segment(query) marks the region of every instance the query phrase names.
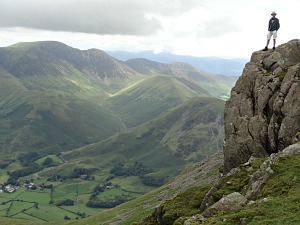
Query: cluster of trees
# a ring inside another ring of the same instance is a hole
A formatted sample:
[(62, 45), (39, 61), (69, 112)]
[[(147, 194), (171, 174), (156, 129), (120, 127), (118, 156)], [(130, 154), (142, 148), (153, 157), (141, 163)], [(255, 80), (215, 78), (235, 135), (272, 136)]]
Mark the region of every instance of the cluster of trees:
[[(101, 186), (100, 186), (98, 183), (93, 190), (93, 193), (91, 194), (89, 199), (92, 201), (96, 198), (96, 196), (105, 191), (105, 187)], [(108, 184), (107, 182), (107, 185), (111, 185), (110, 181)]]
[(98, 186), (97, 184), (93, 190), (93, 194), (90, 196), (96, 196), (100, 194), (100, 193), (105, 191), (105, 189), (102, 185), (101, 187), (98, 183)]
[(152, 169), (149, 168), (145, 166), (141, 163), (135, 162), (134, 165), (133, 165), (129, 167), (125, 167), (124, 164), (120, 163), (116, 164), (110, 171), (111, 174), (118, 176), (141, 176), (152, 172)]
[(54, 181), (54, 182), (58, 181), (62, 182), (67, 179), (72, 178), (70, 179), (78, 178), (82, 178), (82, 176), (85, 176), (84, 179), (89, 179), (93, 180), (96, 178), (93, 176), (91, 176), (92, 171), (91, 169), (81, 168), (75, 168), (71, 174), (69, 175), (60, 175), (58, 174), (48, 178), (47, 181)]
[(49, 157), (47, 157), (44, 161), (42, 165), (45, 167), (48, 167), (53, 166), (53, 159)]
[(65, 180), (67, 178), (63, 176), (62, 176), (58, 174), (59, 175), (54, 175), (51, 177), (47, 178), (47, 181), (54, 181), (52, 182), (60, 181), (61, 182)]
[(40, 157), (37, 152), (33, 151), (32, 152), (28, 152), (23, 154), (18, 158), (20, 161), (23, 167), (27, 167), (29, 163), (31, 163), (40, 158)]
[[(86, 213), (82, 212), (84, 213), (77, 212), (76, 214), (80, 216), (82, 218), (86, 218)], [(65, 215), (64, 218), (66, 220), (70, 220), (71, 218), (69, 216)], [(76, 217), (76, 220), (78, 220), (78, 217)]]
[(66, 215), (64, 217), (65, 220), (70, 220), (71, 218)]
[(143, 176), (141, 177), (140, 177), (143, 184), (147, 185), (148, 186), (159, 187), (163, 185), (166, 181), (165, 178), (161, 177), (147, 176)]
[(110, 171), (111, 174), (118, 176), (139, 176), (139, 177), (144, 185), (158, 187), (162, 185), (166, 182), (165, 178), (161, 177), (151, 176), (144, 176), (146, 175), (152, 172), (153, 172), (153, 170), (145, 166), (141, 163), (135, 162), (133, 166), (125, 167), (124, 164), (120, 163), (116, 164)]
[(75, 213), (80, 216), (82, 218), (86, 218), (86, 213), (84, 212), (82, 213), (80, 212)]
[(39, 171), (41, 168), (38, 164), (34, 163), (29, 163), (31, 164), (27, 164), (27, 166), (19, 170), (18, 170), (11, 172), (7, 172), (10, 177), (9, 178), (7, 182), (9, 184), (16, 185), (18, 182), (19, 177), (21, 177), (26, 176)]
[(95, 208), (112, 208), (117, 206), (125, 202), (127, 200), (123, 198), (119, 198), (117, 199), (116, 199), (108, 201), (101, 201), (91, 200), (86, 203), (87, 208), (88, 207)]
[(58, 206), (70, 206), (74, 205), (74, 200), (69, 199), (65, 199), (67, 200), (64, 200), (56, 204)]
[(47, 184), (49, 185), (43, 184), (42, 183), (41, 188), (50, 189), (52, 189), (54, 187), (53, 184)]
[[(43, 169), (44, 167), (48, 167), (52, 165), (54, 163), (53, 162), (52, 158), (48, 157), (45, 160), (41, 166), (38, 164), (33, 162), (35, 161), (40, 158), (40, 157), (37, 152), (33, 151), (34, 152), (30, 152), (22, 154), (18, 159), (20, 160), (21, 164), (23, 167), (22, 169), (11, 172), (9, 170), (7, 173), (10, 177), (6, 183), (8, 184), (17, 185), (19, 177), (23, 177), (39, 171)], [(5, 168), (8, 164), (9, 163), (4, 163), (6, 164), (0, 165), (0, 168)]]
[(70, 178), (80, 178), (80, 176), (84, 175), (88, 176), (85, 178), (89, 178), (90, 176), (91, 171), (85, 168), (75, 168), (70, 176)]
[(0, 169), (4, 169), (10, 164), (7, 162), (0, 161)]

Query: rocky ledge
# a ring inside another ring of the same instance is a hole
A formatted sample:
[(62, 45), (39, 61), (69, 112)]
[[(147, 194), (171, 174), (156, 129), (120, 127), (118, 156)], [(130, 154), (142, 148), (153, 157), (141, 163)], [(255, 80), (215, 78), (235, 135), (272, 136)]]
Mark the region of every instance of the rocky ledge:
[(243, 163), (247, 162), (251, 156), (258, 157), (265, 157), (277, 152), (298, 141), (300, 133), (300, 40), (292, 40), (285, 44), (278, 46), (275, 51), (257, 51), (252, 54), (250, 62), (247, 63), (241, 76), (236, 83), (235, 87), (231, 90), (231, 98), (226, 102), (225, 111), (225, 135), (224, 158), (224, 171), (225, 173)]
[[(231, 169), (224, 177), (219, 180), (219, 183), (212, 187), (203, 200), (200, 209), (201, 214), (197, 214), (190, 218), (185, 221), (184, 225), (201, 224), (209, 218), (214, 216), (221, 212), (226, 212), (234, 210), (249, 205), (258, 205), (271, 199), (267, 198), (260, 198), (258, 197), (261, 193), (263, 186), (266, 182), (275, 172), (271, 167), (276, 167), (281, 158), (285, 158), (289, 156), (294, 156), (300, 154), (300, 143), (296, 143), (287, 147), (282, 151), (277, 152), (279, 153), (273, 153), (261, 164), (257, 170), (252, 167), (256, 160), (255, 157), (250, 157), (250, 160), (236, 168)], [(226, 185), (230, 186), (233, 185), (229, 181), (235, 177), (235, 176), (240, 177), (241, 173), (245, 175), (242, 170), (250, 172), (247, 175), (249, 179), (245, 186), (240, 187), (240, 192), (233, 192), (228, 194), (224, 196), (218, 201), (214, 202), (214, 194), (216, 197), (216, 192), (220, 191), (222, 184), (226, 181)], [(294, 177), (293, 180), (297, 179), (297, 177)], [(244, 224), (242, 220), (240, 224)]]

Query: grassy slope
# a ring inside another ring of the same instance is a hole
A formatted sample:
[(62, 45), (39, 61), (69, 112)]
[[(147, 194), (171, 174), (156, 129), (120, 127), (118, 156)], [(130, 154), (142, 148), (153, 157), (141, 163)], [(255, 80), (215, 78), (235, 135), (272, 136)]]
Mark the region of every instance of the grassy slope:
[[(128, 85), (116, 93), (113, 84), (111, 89), (81, 75), (77, 70), (70, 68), (72, 75), (68, 76), (26, 76), (18, 79), (2, 70), (0, 78), (6, 85), (7, 89), (2, 89), (0, 103), (2, 107), (1, 115), (2, 133), (3, 150), (7, 152), (11, 149), (17, 150), (26, 149), (49, 149), (49, 151), (57, 151), (71, 148), (106, 138), (126, 126), (136, 126), (157, 116), (166, 110), (178, 105), (191, 98), (200, 95), (172, 77), (158, 76), (145, 77), (139, 76), (127, 80), (123, 85)], [(6, 143), (10, 143), (9, 147)]]
[(84, 164), (97, 165), (103, 167), (110, 167), (117, 162), (130, 163), (137, 161), (156, 170), (159, 170), (159, 174), (173, 176), (189, 161), (198, 161), (203, 159), (220, 149), (223, 137), (222, 118), (222, 111), (224, 106), (224, 102), (220, 100), (203, 97), (204, 98), (197, 97), (173, 109), (156, 119), (135, 128), (111, 137), (106, 140), (75, 150), (67, 152), (64, 156), (67, 160), (71, 160), (81, 159), (79, 161)]
[(111, 114), (110, 110), (103, 106), (102, 100), (96, 101), (96, 99), (105, 99), (107, 96), (88, 80), (77, 75), (75, 70), (72, 77), (55, 77), (49, 76), (36, 78), (33, 82), (31, 77), (27, 77), (22, 80), (16, 78), (2, 70), (0, 73), (1, 84), (5, 83), (5, 88), (1, 88), (0, 108), (1, 106), (0, 121), (1, 125), (0, 133), (2, 144), (2, 151), (8, 152), (14, 149), (13, 151), (31, 149), (45, 149), (50, 148), (53, 152), (62, 149), (71, 148), (93, 140), (103, 139), (120, 130), (123, 126), (117, 117)]
[[(161, 218), (166, 222), (163, 224), (181, 224), (192, 215), (196, 215), (190, 224), (223, 224), (227, 225), (242, 224), (256, 225), (271, 224), (300, 224), (299, 214), (300, 198), (300, 179), (298, 178), (299, 170), (300, 154), (280, 158), (275, 164), (271, 166), (274, 172), (269, 178), (263, 186), (259, 195), (253, 200), (257, 200), (256, 204), (247, 205), (238, 209), (228, 212), (220, 212), (216, 215), (207, 219), (203, 222), (200, 216), (195, 210), (201, 203), (201, 199), (195, 202), (194, 197), (189, 194), (192, 190), (196, 196), (197, 190), (193, 189), (189, 189), (179, 195), (175, 198), (162, 204)], [(249, 173), (242, 165), (240, 171), (222, 181), (220, 188), (217, 192), (213, 194), (214, 198), (219, 199), (224, 195), (234, 192), (239, 192), (243, 194), (246, 191), (242, 188), (248, 183), (251, 175), (260, 165), (265, 159), (258, 159), (250, 164), (255, 170)], [(138, 224), (155, 225), (159, 223), (149, 216), (149, 219), (143, 223)], [(230, 181), (231, 185), (226, 184)], [(202, 185), (197, 188), (203, 188)], [(182, 201), (189, 199), (191, 201)]]
[[(110, 100), (112, 106), (112, 110), (117, 114), (128, 127), (132, 127), (150, 120), (159, 115), (163, 112), (178, 105), (191, 98), (201, 95), (188, 87), (183, 83), (174, 78), (166, 76), (158, 75), (149, 76), (137, 85), (133, 86), (114, 95)], [(206, 94), (202, 94), (202, 96), (207, 96)]]
[[(300, 185), (300, 180), (298, 177), (299, 172), (300, 154), (280, 158), (275, 164), (271, 166), (275, 173), (268, 179), (264, 185), (258, 198), (259, 199), (267, 198), (268, 200), (258, 204), (251, 205), (226, 213), (222, 213), (215, 218), (210, 219), (207, 224), (239, 224), (242, 220), (244, 224), (258, 225), (261, 224), (299, 224), (300, 222), (299, 214), (300, 202), (300, 193), (299, 189)], [(223, 222), (225, 218), (226, 223)]]
[[(104, 179), (108, 176), (108, 170), (115, 162), (122, 161), (127, 161), (129, 156), (131, 162), (136, 161), (141, 161), (158, 169), (154, 175), (167, 175), (174, 176), (184, 166), (185, 162), (175, 156), (173, 152), (169, 150), (164, 146), (157, 147), (156, 144), (159, 144), (160, 137), (156, 140), (157, 136), (155, 133), (151, 140), (147, 136), (148, 129), (153, 130), (157, 125), (156, 132), (160, 132), (161, 128), (158, 124), (172, 125), (180, 120), (180, 116), (184, 114), (182, 122), (180, 126), (182, 126), (186, 123), (190, 124), (188, 127), (191, 131), (191, 121), (187, 121), (188, 118), (195, 119), (196, 115), (189, 117), (192, 112), (198, 110), (201, 112), (206, 110), (209, 103), (208, 98), (199, 99), (195, 98), (189, 102), (179, 107), (175, 110), (171, 110), (166, 114), (169, 116), (163, 116), (159, 117), (156, 123), (150, 123), (146, 124), (146, 130), (138, 130), (133, 134), (134, 141), (130, 140), (131, 136), (126, 133), (121, 135), (122, 139), (118, 140), (120, 145), (121, 144), (129, 141), (129, 146), (126, 146), (126, 154), (122, 155), (124, 151), (119, 154), (114, 154), (116, 150), (119, 151), (119, 148), (104, 149), (104, 154), (100, 156), (98, 151), (95, 155), (89, 155), (83, 152), (84, 156), (69, 163), (60, 171), (64, 174), (71, 172), (73, 168), (82, 166), (86, 168), (93, 168), (100, 165), (100, 168), (105, 168), (102, 174), (96, 175), (97, 178)], [(46, 89), (45, 92), (28, 90), (28, 88), (35, 89), (27, 85), (32, 82), (25, 83), (28, 87), (20, 86), (24, 89), (21, 98), (28, 99), (27, 104), (32, 104), (32, 109), (27, 112), (26, 116), (35, 119), (35, 113), (40, 107), (45, 108), (50, 108), (54, 114), (64, 118), (64, 108), (69, 96), (66, 92), (74, 90), (72, 97), (75, 98), (81, 94), (81, 98), (76, 98), (76, 100), (85, 98), (88, 99), (87, 95), (82, 94), (83, 91), (75, 88), (69, 88), (73, 85), (66, 85), (69, 90), (63, 89), (57, 90), (58, 85), (52, 84), (59, 81), (51, 77), (47, 77), (47, 88), (43, 87), (42, 82), (45, 78), (36, 79), (34, 85)], [(112, 182), (117, 183), (127, 190), (143, 192), (148, 191), (153, 189), (141, 184), (141, 182), (130, 178), (123, 179), (115, 178)], [(73, 77), (71, 82), (80, 87), (80, 80)], [(42, 101), (50, 91), (52, 101)], [(216, 108), (216, 112), (218, 107), (223, 107), (223, 102), (219, 101), (220, 105)], [(138, 145), (143, 149), (137, 153)], [(142, 140), (138, 143), (135, 142), (136, 138)], [(142, 138), (140, 132), (146, 135)], [(158, 154), (162, 159), (157, 160)], [(198, 100), (202, 103), (197, 106)], [(60, 80), (61, 84), (64, 84), (64, 81)], [(148, 142), (145, 149), (145, 142)], [(193, 93), (186, 89), (188, 93)], [(184, 135), (184, 131), (181, 131), (182, 135)], [(43, 212), (48, 210), (43, 208)], [(36, 92), (41, 95), (35, 95)], [(96, 98), (94, 95), (90, 98)], [(124, 92), (128, 91), (129, 89), (124, 90)], [(59, 96), (55, 97), (58, 92)], [(177, 84), (180, 88), (181, 84)], [(167, 128), (164, 132), (168, 132)], [(209, 99), (213, 102), (215, 100)], [(65, 104), (59, 105), (63, 102)], [(204, 108), (199, 110), (202, 106)], [(168, 124), (169, 119), (171, 122)], [(210, 113), (213, 111), (207, 111)]]
[[(127, 127), (137, 126), (158, 116), (165, 111), (180, 104), (189, 99), (196, 96), (207, 96), (206, 92), (201, 92), (202, 89), (195, 84), (187, 83), (169, 76), (162, 76), (156, 75), (147, 77), (140, 75), (130, 76), (125, 79), (115, 78), (110, 79), (107, 85), (89, 78), (76, 69), (80, 63), (85, 63), (87, 67), (89, 62), (79, 62), (80, 51), (58, 43), (36, 42), (38, 43), (21, 43), (5, 48), (1, 48), (1, 65), (11, 71), (15, 72), (18, 79), (1, 69), (0, 74), (1, 84), (6, 84), (0, 91), (0, 106), (1, 110), (0, 117), (0, 139), (3, 152), (8, 152), (24, 150), (44, 150), (50, 152), (54, 152), (73, 148), (104, 139), (113, 134)], [(55, 47), (53, 51), (48, 45)], [(66, 57), (66, 62), (61, 57)]]

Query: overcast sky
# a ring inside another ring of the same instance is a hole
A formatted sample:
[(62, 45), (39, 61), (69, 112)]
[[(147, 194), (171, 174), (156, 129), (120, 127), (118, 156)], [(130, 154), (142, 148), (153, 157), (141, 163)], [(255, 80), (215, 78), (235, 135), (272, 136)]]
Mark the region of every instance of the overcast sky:
[(51, 40), (59, 41), (76, 48), (82, 49), (97, 48), (103, 50), (117, 50), (134, 52), (138, 51), (151, 50), (155, 52), (168, 52), (172, 53), (199, 56), (216, 56), (229, 58), (238, 57), (250, 58), (252, 52), (263, 48), (266, 43), (267, 27), (272, 11), (276, 11), (281, 25), (278, 35), (277, 43), (281, 44), (293, 39), (300, 39), (300, 33), (298, 17), (300, 6), (300, 0), (183, 0), (0, 0), (0, 48), (19, 42), (25, 42)]

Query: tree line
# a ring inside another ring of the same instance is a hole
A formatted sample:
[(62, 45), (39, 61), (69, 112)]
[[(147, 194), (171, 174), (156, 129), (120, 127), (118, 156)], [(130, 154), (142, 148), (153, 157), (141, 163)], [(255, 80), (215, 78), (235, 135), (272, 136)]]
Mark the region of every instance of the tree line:
[(124, 164), (120, 163), (115, 164), (113, 168), (110, 171), (110, 173), (116, 176), (121, 176), (125, 177), (130, 176), (137, 176), (141, 179), (142, 183), (148, 186), (151, 186), (158, 187), (162, 185), (166, 182), (165, 178), (156, 176), (154, 176), (146, 175), (154, 171), (150, 168), (149, 168), (141, 163), (137, 162), (136, 162), (131, 166), (125, 167)]

